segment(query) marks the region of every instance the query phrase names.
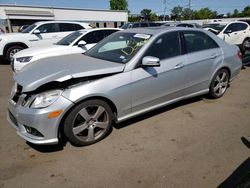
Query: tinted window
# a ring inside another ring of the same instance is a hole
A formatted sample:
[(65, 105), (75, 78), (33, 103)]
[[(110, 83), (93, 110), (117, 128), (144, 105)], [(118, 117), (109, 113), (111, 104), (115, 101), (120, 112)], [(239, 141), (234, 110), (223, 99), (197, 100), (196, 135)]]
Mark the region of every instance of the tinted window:
[(107, 26), (106, 21), (104, 24), (104, 28), (108, 27)]
[(188, 53), (199, 51), (208, 49), (217, 48), (218, 46), (216, 42), (207, 35), (206, 34), (202, 32), (192, 31), (185, 31), (183, 32), (186, 46), (187, 50)]
[(194, 26), (190, 24), (178, 24), (177, 27), (186, 27), (193, 28)]
[(104, 32), (102, 31), (93, 31), (85, 35), (80, 39), (83, 40), (88, 44), (97, 43), (104, 38)]
[(148, 24), (146, 23), (141, 23), (141, 27), (148, 27)]
[(115, 32), (117, 32), (117, 30), (107, 30), (103, 31), (104, 33), (104, 37), (106, 37), (110, 35)]
[(147, 51), (144, 56), (149, 56), (158, 57), (160, 60), (177, 56), (181, 54), (181, 50), (179, 36), (178, 32), (172, 32), (163, 35), (156, 39), (152, 45), (151, 43), (151, 45)]
[(141, 26), (140, 25), (139, 23), (135, 23), (134, 25), (133, 23), (133, 28), (137, 28)]
[(247, 25), (242, 23), (233, 23), (231, 24), (227, 27), (225, 31), (226, 31), (226, 32), (231, 30), (233, 32), (242, 31), (240, 30), (245, 30), (247, 27)]
[(248, 26), (246, 25), (248, 24), (244, 24), (242, 23), (240, 24), (239, 25), (239, 29), (242, 30), (246, 30)]
[(75, 31), (83, 29), (86, 29), (84, 27), (78, 24), (74, 24), (75, 28)]
[(73, 24), (65, 23), (61, 23), (59, 24), (60, 30), (61, 31), (74, 31), (74, 25)]
[(39, 27), (38, 26), (38, 30), (41, 32), (39, 33), (45, 33), (58, 32), (57, 25), (57, 24), (52, 23), (50, 24), (44, 24)]
[(74, 32), (66, 36), (60, 40), (55, 44), (59, 45), (69, 45), (79, 37), (83, 34), (81, 33), (83, 32), (77, 31), (75, 32)]

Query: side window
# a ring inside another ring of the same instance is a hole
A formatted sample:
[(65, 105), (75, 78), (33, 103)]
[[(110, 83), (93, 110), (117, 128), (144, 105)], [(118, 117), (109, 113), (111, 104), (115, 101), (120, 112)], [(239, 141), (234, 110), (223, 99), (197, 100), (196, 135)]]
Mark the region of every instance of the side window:
[(76, 24), (64, 23), (59, 23), (60, 31), (63, 32), (71, 31), (75, 31), (75, 27), (73, 26)]
[(87, 44), (97, 43), (104, 38), (104, 34), (103, 31), (93, 31), (83, 36), (80, 40), (84, 40)]
[(230, 32), (234, 32), (238, 31), (237, 23), (231, 23), (225, 30), (225, 32), (232, 31)]
[(184, 27), (193, 28), (194, 26), (190, 24), (180, 24), (176, 26), (179, 27)]
[(75, 31), (83, 29), (86, 29), (84, 27), (78, 24), (74, 24), (75, 28)]
[(149, 27), (156, 27), (158, 25), (156, 23), (152, 22), (150, 24), (149, 22)]
[(218, 46), (216, 42), (207, 35), (205, 33), (197, 31), (185, 31), (183, 32), (186, 46), (188, 54), (189, 53), (204, 50), (215, 48), (219, 47)]
[(140, 27), (139, 23), (134, 23), (132, 27), (132, 28), (136, 28)]
[(40, 26), (37, 28), (40, 32), (41, 33), (47, 33), (58, 32), (57, 25), (57, 24), (52, 23), (50, 24), (44, 24)]
[(110, 35), (115, 32), (117, 32), (117, 30), (105, 30), (104, 33), (104, 37), (106, 37)]
[(179, 34), (178, 32), (169, 32), (171, 33), (164, 34), (156, 39), (153, 44), (152, 44), (144, 55), (145, 56), (149, 56), (158, 57), (160, 60), (173, 57), (180, 55), (181, 55), (181, 50)]
[(239, 24), (239, 30), (246, 30), (248, 26), (246, 25), (248, 24), (240, 23)]
[(148, 27), (148, 24), (146, 23), (141, 23), (141, 27)]

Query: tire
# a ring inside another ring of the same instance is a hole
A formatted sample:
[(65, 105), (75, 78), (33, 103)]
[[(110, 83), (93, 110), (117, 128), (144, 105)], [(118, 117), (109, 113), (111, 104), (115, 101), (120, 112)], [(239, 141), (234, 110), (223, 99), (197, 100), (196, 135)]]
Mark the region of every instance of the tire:
[(9, 48), (8, 49), (6, 52), (5, 57), (10, 63), (12, 61), (13, 57), (14, 54), (24, 49), (24, 47), (20, 46), (13, 46)]
[(249, 37), (248, 39), (247, 37), (246, 40), (245, 38), (241, 45), (241, 51), (243, 55), (244, 55), (247, 49), (245, 49), (245, 43), (249, 41), (248, 40), (250, 41)]
[(108, 134), (111, 129), (112, 125), (113, 115), (112, 111), (109, 105), (105, 102), (97, 99), (85, 101), (76, 106), (68, 115), (65, 120), (64, 127), (64, 133), (68, 139), (73, 145), (78, 146), (84, 146), (88, 145), (93, 144), (103, 139)]
[(229, 73), (226, 69), (222, 69), (217, 72), (216, 73), (213, 78), (210, 85), (209, 90), (209, 96), (214, 99), (222, 97), (226, 91), (227, 88), (229, 84)]

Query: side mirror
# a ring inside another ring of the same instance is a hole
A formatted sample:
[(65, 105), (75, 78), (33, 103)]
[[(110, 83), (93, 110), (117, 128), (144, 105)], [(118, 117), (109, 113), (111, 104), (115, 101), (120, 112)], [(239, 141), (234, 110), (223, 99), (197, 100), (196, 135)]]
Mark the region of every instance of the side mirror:
[(232, 33), (232, 30), (225, 30), (224, 32), (225, 34), (229, 34)]
[(40, 34), (40, 30), (37, 29), (33, 31), (33, 34)]
[(147, 56), (143, 58), (142, 61), (142, 66), (145, 67), (159, 67), (160, 65), (160, 59), (156, 57), (148, 56)]
[(83, 40), (82, 40), (78, 42), (78, 47), (82, 47), (86, 45), (87, 43)]

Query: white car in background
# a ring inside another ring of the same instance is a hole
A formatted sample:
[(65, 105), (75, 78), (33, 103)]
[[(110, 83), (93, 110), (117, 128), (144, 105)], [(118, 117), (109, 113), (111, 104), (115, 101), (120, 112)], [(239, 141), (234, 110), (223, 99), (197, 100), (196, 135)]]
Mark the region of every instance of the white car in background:
[(45, 21), (41, 22), (37, 22), (31, 25), (25, 29), (20, 33), (7, 33), (3, 35), (0, 35), (0, 56), (4, 56), (10, 63), (13, 59), (13, 55), (19, 51), (23, 50), (23, 49), (35, 46), (46, 46), (51, 45), (72, 32), (72, 31), (76, 31), (82, 29), (91, 28), (88, 23), (77, 22), (59, 21)]
[(58, 56), (62, 55), (71, 54), (83, 53), (94, 46), (97, 43), (114, 32), (122, 30), (123, 29), (115, 28), (94, 28), (90, 29), (87, 29), (76, 31), (70, 34), (63, 38), (53, 45), (52, 46), (42, 47), (34, 47), (27, 49), (21, 51), (15, 54), (13, 58), (13, 62), (11, 63), (13, 71), (16, 72), (20, 71), (23, 67), (31, 63), (43, 58), (54, 56)]
[(230, 44), (234, 44), (240, 46), (241, 48), (243, 47), (245, 42), (250, 38), (250, 27), (248, 23), (241, 21), (235, 21), (231, 22), (216, 22), (208, 24), (203, 25), (203, 28), (212, 32), (222, 39), (226, 42)]

